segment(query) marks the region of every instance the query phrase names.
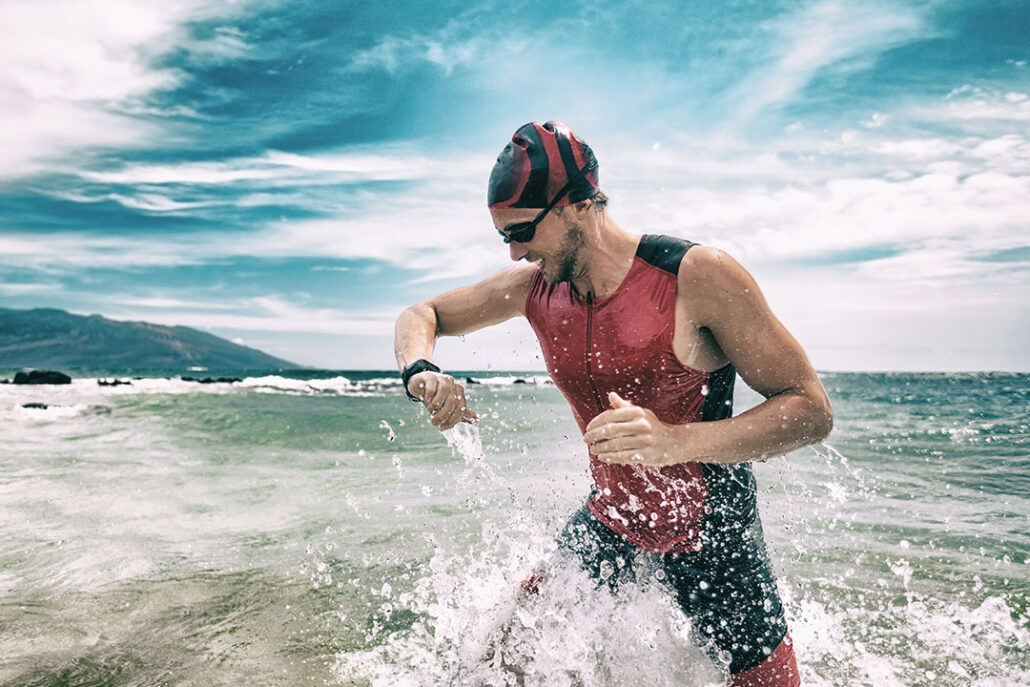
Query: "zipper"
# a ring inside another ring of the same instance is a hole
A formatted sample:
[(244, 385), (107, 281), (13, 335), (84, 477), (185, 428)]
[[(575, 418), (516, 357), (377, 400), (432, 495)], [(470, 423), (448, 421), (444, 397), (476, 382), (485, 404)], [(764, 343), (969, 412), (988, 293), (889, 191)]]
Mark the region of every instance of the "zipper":
[(586, 374), (599, 413), (603, 412), (604, 408), (592, 374), (592, 361), (593, 357), (592, 344), (593, 297), (589, 292), (586, 297), (587, 318), (586, 325)]

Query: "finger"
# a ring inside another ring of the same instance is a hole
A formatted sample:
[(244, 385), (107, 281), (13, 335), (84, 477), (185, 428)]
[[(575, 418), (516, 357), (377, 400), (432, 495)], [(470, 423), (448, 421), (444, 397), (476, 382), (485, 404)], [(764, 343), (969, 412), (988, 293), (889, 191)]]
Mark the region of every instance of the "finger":
[(440, 426), (446, 425), (451, 426), (455, 425), (462, 420), (467, 409), (467, 401), (465, 397), (465, 389), (459, 384), (454, 383), (450, 390), (451, 394), (446, 399), (444, 406), (439, 410), (440, 420)]
[(431, 397), (427, 396), (426, 407), (433, 413), (438, 413), (454, 397), (454, 387), (452, 383), (448, 383), (446, 379), (438, 381)]
[(622, 421), (612, 422), (595, 427), (584, 433), (584, 440), (589, 444), (627, 435), (644, 434), (650, 432), (650, 427), (645, 418), (638, 416), (632, 416)]
[(469, 408), (466, 407), (462, 409), (462, 416), (461, 421), (467, 423), (473, 424), (477, 422), (479, 418), (476, 413)]
[(633, 435), (631, 436), (623, 436), (598, 442), (590, 445), (590, 452), (596, 456), (600, 457), (605, 454), (610, 454), (623, 452), (644, 451), (648, 450), (652, 444), (649, 437), (645, 435)]
[(440, 426), (449, 421), (454, 416), (460, 417), (460, 411), (463, 404), (452, 394), (445, 396), (441, 406), (431, 413), (431, 420), (434, 425)]
[(439, 391), (443, 385), (441, 382), (442, 378), (431, 372), (426, 372), (421, 374), (422, 396), (423, 403), (428, 409), (431, 404), (432, 400)]
[(631, 421), (636, 418), (643, 417), (643, 410), (639, 407), (631, 405), (627, 407), (604, 411), (592, 419), (588, 424), (586, 429), (588, 431), (606, 424), (612, 424)]
[(465, 404), (464, 399), (457, 396), (451, 396), (437, 415), (439, 419), (439, 426), (448, 428), (460, 422)]
[(622, 464), (652, 466), (658, 464), (645, 451), (637, 450), (623, 450), (595, 456), (601, 461), (610, 464)]
[(409, 382), (408, 389), (411, 393), (424, 402), (427, 396), (427, 376), (423, 374), (413, 376)]
[(616, 392), (612, 391), (608, 395), (609, 402), (612, 408), (622, 408), (633, 407), (632, 403), (624, 399)]
[(442, 432), (456, 426), (461, 421), (462, 415), (461, 407), (457, 406), (444, 417), (438, 425)]
[(585, 431), (589, 431), (595, 428), (605, 425), (611, 421), (611, 415), (614, 411), (608, 410), (602, 412), (593, 418), (588, 424)]

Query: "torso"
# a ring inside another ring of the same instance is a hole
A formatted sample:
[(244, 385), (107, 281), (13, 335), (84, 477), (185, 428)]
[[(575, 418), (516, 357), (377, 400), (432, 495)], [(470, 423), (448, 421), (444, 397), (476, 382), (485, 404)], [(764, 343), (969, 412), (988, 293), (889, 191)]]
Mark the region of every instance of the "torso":
[[(666, 237), (643, 236), (628, 273), (611, 296), (595, 301), (581, 296), (567, 282), (549, 286), (538, 273), (532, 281), (525, 303), (526, 316), (538, 336), (550, 375), (569, 402), (581, 430), (607, 406), (607, 392), (614, 391), (635, 404), (649, 408), (661, 421), (673, 424), (721, 419), (730, 416), (735, 372), (707, 330), (695, 326), (689, 311), (689, 300), (677, 297), (677, 276), (683, 257), (694, 243)], [(698, 551), (715, 528), (753, 516), (754, 489), (749, 465), (721, 466), (684, 463), (657, 469), (600, 463), (591, 455), (591, 468), (596, 488), (589, 507), (604, 524), (640, 546), (655, 551)], [(702, 369), (723, 362), (717, 369)]]

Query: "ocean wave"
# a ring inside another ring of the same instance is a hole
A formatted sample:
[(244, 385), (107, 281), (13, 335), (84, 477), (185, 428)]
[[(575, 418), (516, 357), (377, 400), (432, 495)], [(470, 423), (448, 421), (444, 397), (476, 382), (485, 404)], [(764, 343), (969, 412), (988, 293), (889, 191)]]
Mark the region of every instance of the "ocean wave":
[[(31, 402), (43, 403), (49, 406), (64, 406), (101, 401), (105, 398), (153, 394), (157, 395), (254, 393), (319, 396), (378, 396), (401, 393), (401, 381), (399, 377), (375, 377), (360, 379), (339, 375), (321, 378), (300, 378), (273, 374), (238, 378), (233, 377), (197, 378), (186, 376), (164, 377), (89, 377), (75, 378), (69, 385), (22, 386), (0, 385), (0, 404), (8, 400), (14, 407)], [(523, 386), (534, 387), (554, 386), (547, 374), (471, 376), (458, 374), (456, 379), (470, 389), (477, 387), (494, 390), (506, 390)]]
[(525, 384), (535, 386), (548, 386), (554, 384), (548, 375), (537, 375), (513, 376), (469, 377), (465, 378), (466, 383), (495, 387), (505, 387)]
[(57, 404), (49, 404), (37, 401), (23, 403), (11, 409), (13, 415), (20, 418), (36, 420), (40, 419), (49, 420), (66, 419), (91, 415), (104, 415), (111, 413), (111, 408), (105, 405), (88, 403), (77, 403), (65, 405)]

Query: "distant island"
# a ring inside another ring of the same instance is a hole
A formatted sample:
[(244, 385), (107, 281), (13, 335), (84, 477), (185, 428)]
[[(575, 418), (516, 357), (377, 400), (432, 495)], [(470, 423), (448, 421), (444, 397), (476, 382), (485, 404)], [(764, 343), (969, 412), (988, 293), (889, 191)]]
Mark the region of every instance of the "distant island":
[(23, 310), (0, 308), (0, 368), (12, 369), (33, 367), (91, 369), (133, 369), (206, 368), (227, 370), (297, 368), (301, 366), (265, 353), (189, 327), (160, 325), (144, 322), (126, 322), (110, 320), (99, 315), (81, 316), (57, 309), (42, 308)]

